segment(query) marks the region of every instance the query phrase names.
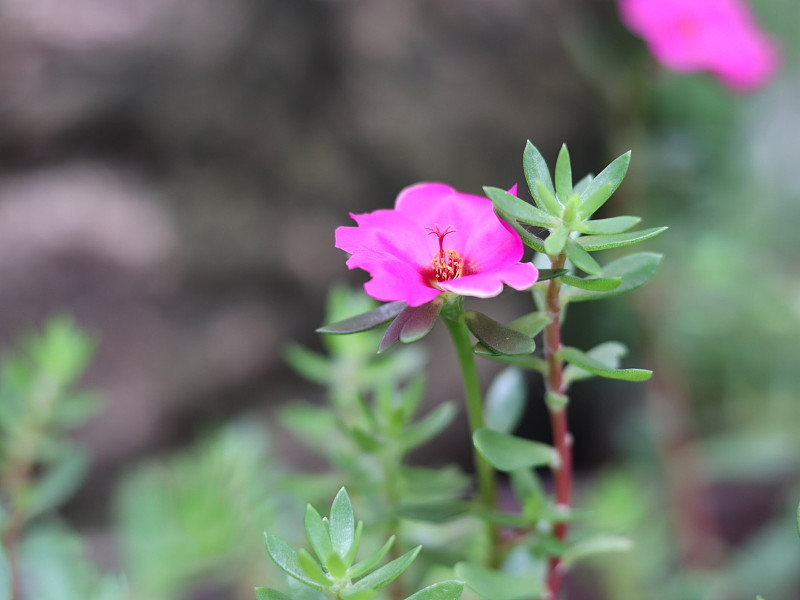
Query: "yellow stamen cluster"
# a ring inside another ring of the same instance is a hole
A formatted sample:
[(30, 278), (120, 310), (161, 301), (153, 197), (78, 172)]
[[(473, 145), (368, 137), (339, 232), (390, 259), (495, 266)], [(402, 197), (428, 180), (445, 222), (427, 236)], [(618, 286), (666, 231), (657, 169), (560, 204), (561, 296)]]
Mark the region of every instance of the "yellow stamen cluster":
[(435, 256), (432, 262), (434, 276), (437, 281), (447, 281), (461, 277), (464, 265), (464, 261), (457, 251), (450, 249), (445, 252), (443, 251)]

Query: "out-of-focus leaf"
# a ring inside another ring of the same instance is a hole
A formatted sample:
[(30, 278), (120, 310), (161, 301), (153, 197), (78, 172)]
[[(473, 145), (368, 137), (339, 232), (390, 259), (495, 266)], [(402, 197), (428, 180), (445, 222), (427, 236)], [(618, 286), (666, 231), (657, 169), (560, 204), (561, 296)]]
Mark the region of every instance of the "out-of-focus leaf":
[(443, 431), (450, 424), (457, 413), (455, 405), (451, 402), (446, 402), (435, 409), (421, 421), (407, 428), (404, 432), (401, 441), (403, 449), (408, 450), (421, 446)]
[(473, 441), (477, 450), (488, 462), (501, 471), (514, 471), (519, 469), (542, 466), (554, 466), (558, 460), (556, 451), (549, 445), (517, 437), (498, 431), (482, 428), (475, 431)]
[(355, 527), (353, 509), (348, 495), (345, 488), (341, 488), (334, 499), (331, 507), (329, 525), (331, 543), (334, 551), (341, 557), (346, 556), (354, 542)]
[(573, 193), (575, 194), (582, 195), (585, 190), (590, 184), (594, 178), (594, 174), (589, 173), (576, 183), (573, 187)]
[(535, 350), (535, 343), (533, 338), (515, 330), (502, 325), (482, 313), (471, 311), (467, 311), (464, 315), (466, 325), (479, 341), (492, 351), (499, 354), (514, 355), (530, 354)]
[(629, 165), (631, 152), (629, 151), (612, 161), (588, 186), (581, 195), (581, 203), (578, 210), (578, 216), (582, 219), (586, 219), (599, 209), (617, 189), (625, 176)]
[(602, 299), (617, 296), (629, 292), (642, 286), (653, 277), (663, 256), (659, 254), (644, 252), (623, 257), (604, 266), (603, 277), (621, 277), (622, 281), (616, 289), (604, 292), (584, 290), (573, 288), (566, 288), (561, 295), (561, 303)]
[[(588, 356), (603, 364), (608, 368), (613, 369), (618, 369), (622, 358), (627, 354), (628, 350), (623, 344), (613, 341), (609, 341), (599, 345), (586, 352)], [(573, 382), (590, 378), (595, 374), (584, 370), (573, 364), (567, 364), (563, 371), (563, 383), (567, 387)]]
[(628, 538), (615, 535), (603, 534), (580, 541), (569, 547), (564, 553), (562, 559), (566, 568), (570, 568), (577, 562), (586, 558), (602, 554), (617, 552), (630, 551), (633, 547), (633, 542)]
[(566, 144), (562, 144), (557, 160), (555, 170), (555, 188), (558, 197), (565, 203), (573, 192), (571, 164), (569, 155)]
[(316, 330), (318, 333), (339, 334), (347, 334), (354, 333), (370, 329), (388, 321), (397, 316), (406, 307), (406, 303), (402, 302), (389, 302), (365, 313), (346, 319), (320, 327)]
[(588, 372), (602, 377), (632, 381), (644, 381), (648, 379), (652, 376), (652, 371), (643, 369), (620, 369), (611, 367), (603, 363), (589, 355), (575, 348), (567, 347), (563, 347), (558, 351), (558, 355), (564, 360)]
[(562, 276), (562, 282), (573, 287), (590, 291), (609, 291), (617, 288), (621, 283), (621, 277), (614, 277), (610, 278), (600, 277), (595, 277), (581, 278), (569, 275)]
[(445, 581), (428, 586), (408, 597), (406, 600), (458, 600), (463, 590), (463, 583), (458, 581)]
[(255, 594), (256, 600), (293, 600), (290, 597), (276, 590), (270, 588), (264, 587), (255, 587)]
[(551, 319), (547, 313), (542, 311), (535, 311), (522, 316), (514, 320), (508, 324), (509, 328), (519, 331), (524, 334), (533, 337), (537, 335), (550, 323)]
[(368, 558), (361, 561), (352, 566), (348, 571), (349, 578), (357, 578), (371, 569), (385, 556), (395, 541), (395, 536), (391, 536), (383, 546), (374, 554)]
[(570, 238), (566, 240), (565, 252), (570, 261), (577, 267), (591, 275), (599, 276), (603, 275), (603, 269), (589, 253), (575, 240)]
[(556, 218), (512, 194), (499, 188), (488, 187), (484, 187), (484, 191), (493, 203), (497, 210), (506, 215), (523, 222), (545, 228), (555, 226), (560, 221)]
[(333, 377), (334, 372), (332, 363), (328, 358), (321, 354), (312, 351), (296, 343), (291, 343), (286, 349), (284, 357), (287, 363), (299, 374), (310, 381), (322, 385), (326, 385)]
[(541, 580), (533, 575), (511, 575), (503, 572), (491, 570), (475, 563), (461, 562), (455, 565), (455, 574), (460, 579), (483, 600), (519, 600), (532, 598), (537, 599), (544, 597), (545, 591)]
[(89, 463), (89, 455), (80, 448), (72, 447), (61, 459), (47, 468), (42, 476), (37, 479), (31, 489), (26, 509), (26, 519), (31, 519), (37, 515), (53, 510), (70, 497), (77, 489), (85, 477)]
[(511, 366), (515, 366), (524, 369), (535, 370), (546, 374), (548, 368), (546, 361), (539, 357), (532, 354), (525, 356), (515, 356), (496, 354), (479, 342), (475, 347), (475, 353), (486, 358)]
[(484, 414), (485, 423), (487, 428), (505, 432), (511, 432), (516, 428), (523, 413), (525, 405), (526, 391), (524, 376), (520, 370), (515, 368), (507, 368), (497, 375), (486, 392)]
[(300, 565), (297, 553), (287, 542), (276, 537), (265, 534), (267, 552), (275, 564), (288, 575), (316, 589), (323, 589), (323, 586), (318, 583), (308, 576)]
[(422, 502), (412, 502), (401, 504), (396, 511), (397, 515), (406, 519), (435, 523), (444, 523), (468, 512), (471, 505), (469, 502), (459, 498), (445, 498)]
[(614, 234), (602, 235), (590, 235), (577, 238), (577, 242), (581, 247), (587, 251), (594, 251), (630, 245), (649, 239), (667, 230), (669, 227), (657, 227), (647, 229)]
[(583, 234), (618, 234), (627, 231), (636, 225), (641, 222), (641, 218), (632, 216), (618, 216), (609, 218), (578, 222), (575, 226), (576, 230)]
[(404, 497), (417, 502), (428, 501), (436, 499), (448, 498), (460, 495), (469, 484), (469, 478), (462, 472), (454, 467), (434, 468), (402, 466), (399, 472), (399, 484)]
[(342, 598), (350, 598), (353, 594), (367, 589), (376, 590), (382, 588), (403, 573), (414, 560), (421, 549), (421, 545), (406, 553), (400, 557), (373, 571), (355, 583), (352, 587), (347, 589), (346, 597), (343, 593)]

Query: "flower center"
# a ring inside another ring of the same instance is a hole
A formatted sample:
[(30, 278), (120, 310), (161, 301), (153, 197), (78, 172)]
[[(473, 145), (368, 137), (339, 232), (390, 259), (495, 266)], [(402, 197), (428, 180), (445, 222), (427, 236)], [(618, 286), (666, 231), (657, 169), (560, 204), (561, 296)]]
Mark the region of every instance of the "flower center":
[(460, 256), (458, 252), (452, 249), (445, 250), (443, 246), (443, 241), (446, 236), (457, 231), (449, 225), (442, 231), (437, 223), (432, 227), (427, 227), (430, 233), (438, 236), (439, 246), (439, 250), (432, 260), (432, 269), (435, 280), (440, 282), (455, 279), (462, 276), (464, 264), (464, 259)]

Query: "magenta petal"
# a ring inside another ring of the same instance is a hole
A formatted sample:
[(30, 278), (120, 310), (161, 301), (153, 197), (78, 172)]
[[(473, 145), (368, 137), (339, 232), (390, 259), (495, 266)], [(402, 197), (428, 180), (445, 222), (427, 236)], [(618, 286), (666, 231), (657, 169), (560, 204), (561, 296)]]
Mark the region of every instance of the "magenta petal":
[(517, 263), (509, 266), (502, 270), (500, 276), (504, 283), (517, 290), (524, 290), (533, 286), (538, 279), (538, 269), (531, 263)]
[(379, 264), (361, 259), (357, 264), (351, 262), (355, 256), (348, 263), (349, 268), (362, 267), (370, 273), (372, 279), (364, 284), (365, 292), (373, 298), (384, 301), (405, 301), (410, 307), (419, 306), (428, 302), (440, 294), (439, 290), (426, 285), (419, 273), (412, 267), (399, 261), (385, 260)]

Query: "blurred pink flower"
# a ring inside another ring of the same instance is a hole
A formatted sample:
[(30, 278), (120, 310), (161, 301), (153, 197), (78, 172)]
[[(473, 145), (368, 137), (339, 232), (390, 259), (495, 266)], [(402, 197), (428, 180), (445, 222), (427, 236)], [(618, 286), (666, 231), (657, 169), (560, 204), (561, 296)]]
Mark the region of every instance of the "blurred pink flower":
[(505, 283), (518, 290), (530, 288), (537, 280), (538, 272), (532, 263), (520, 263), (523, 253), (523, 245), (518, 235), (511, 227), (496, 216), (491, 201), (486, 198), (460, 193), (442, 183), (422, 183), (407, 188), (400, 193), (393, 210), (385, 209), (359, 215), (349, 215), (358, 223), (358, 227), (338, 227), (335, 233), (335, 246), (351, 254), (346, 266), (365, 269), (373, 278), (364, 285), (367, 294), (381, 301), (404, 301), (410, 306), (419, 306), (432, 300), (443, 292), (485, 298), (499, 295)]
[(656, 59), (668, 68), (680, 72), (711, 71), (729, 88), (742, 91), (754, 89), (766, 83), (778, 68), (780, 60), (776, 45), (759, 27), (744, 0), (618, 0), (622, 20), (633, 32), (644, 38)]

